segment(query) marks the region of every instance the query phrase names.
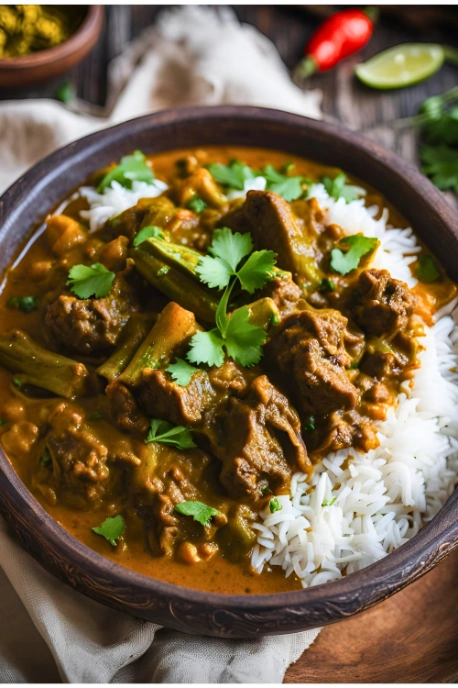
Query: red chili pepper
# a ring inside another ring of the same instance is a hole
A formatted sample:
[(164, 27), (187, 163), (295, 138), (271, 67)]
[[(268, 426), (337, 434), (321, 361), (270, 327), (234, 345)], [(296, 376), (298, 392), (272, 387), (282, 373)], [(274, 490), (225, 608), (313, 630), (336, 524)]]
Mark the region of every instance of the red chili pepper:
[(324, 21), (312, 36), (304, 51), (306, 56), (296, 67), (295, 72), (298, 76), (305, 77), (317, 71), (326, 71), (332, 68), (341, 60), (357, 52), (366, 45), (373, 33), (375, 17), (372, 8), (364, 11), (357, 8), (337, 12)]

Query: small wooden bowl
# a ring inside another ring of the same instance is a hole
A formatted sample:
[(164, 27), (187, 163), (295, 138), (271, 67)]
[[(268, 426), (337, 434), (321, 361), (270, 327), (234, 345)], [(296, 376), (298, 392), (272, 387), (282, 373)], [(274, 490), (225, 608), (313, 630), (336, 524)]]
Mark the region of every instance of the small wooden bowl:
[[(41, 161), (16, 182), (0, 199), (0, 274), (5, 270), (34, 226), (94, 170), (136, 149), (151, 153), (179, 148), (219, 144), (256, 146), (289, 152), (346, 170), (379, 191), (407, 218), (423, 241), (439, 258), (453, 280), (458, 281), (458, 216), (432, 184), (414, 168), (392, 153), (350, 131), (325, 123), (282, 112), (252, 107), (223, 106), (212, 108), (185, 108), (168, 111), (130, 121), (74, 142)], [(458, 545), (458, 489), (430, 523), (405, 545), (372, 566), (336, 581), (300, 591), (267, 595), (223, 595), (188, 589), (135, 573), (114, 563), (77, 541), (48, 515), (20, 480), (4, 453), (0, 450), (0, 511), (23, 545), (46, 569), (77, 590), (102, 603), (141, 618), (189, 633), (231, 638), (245, 638), (294, 632), (333, 623), (371, 607), (400, 590), (430, 570)]]
[(103, 6), (92, 5), (87, 7), (86, 14), (79, 28), (58, 46), (20, 57), (7, 59), (0, 59), (0, 87), (19, 88), (53, 78), (75, 66), (91, 51), (98, 39), (102, 28), (104, 11)]

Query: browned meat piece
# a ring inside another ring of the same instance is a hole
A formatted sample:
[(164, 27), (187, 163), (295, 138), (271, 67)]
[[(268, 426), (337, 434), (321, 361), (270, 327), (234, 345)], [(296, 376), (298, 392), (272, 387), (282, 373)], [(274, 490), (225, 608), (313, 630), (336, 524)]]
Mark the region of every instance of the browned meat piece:
[(155, 370), (148, 368), (143, 371), (143, 383), (140, 394), (140, 403), (149, 415), (164, 419), (176, 425), (182, 424), (188, 426), (201, 422), (203, 414), (207, 405), (216, 395), (210, 384), (207, 373), (202, 371), (193, 375), (190, 383), (186, 386), (181, 386), (174, 382), (167, 373), (160, 370)]
[(366, 354), (363, 358), (360, 367), (361, 371), (367, 375), (378, 380), (382, 380), (394, 376), (400, 375), (402, 371), (402, 367), (393, 353), (387, 353), (375, 352), (377, 353)]
[(53, 303), (49, 306), (45, 318), (45, 322), (54, 338), (69, 349), (85, 353), (89, 353), (106, 350), (116, 344), (119, 334), (131, 315), (138, 310), (138, 303), (134, 291), (122, 277), (116, 277), (109, 295), (99, 299), (94, 298), (81, 300), (73, 296), (62, 295)]
[(303, 273), (304, 261), (307, 262), (314, 257), (314, 252), (310, 243), (306, 241), (299, 225), (287, 202), (279, 195), (270, 191), (248, 191), (244, 205), (221, 221), (235, 231), (244, 232), (251, 232), (256, 248), (273, 250), (278, 254), (277, 263), (280, 268), (291, 272), (295, 275)]
[(271, 384), (266, 376), (262, 375), (256, 378), (249, 387), (248, 394), (242, 399), (231, 398), (225, 428), (225, 445), (218, 448), (217, 455), (224, 461), (220, 478), (231, 497), (256, 501), (261, 496), (261, 488), (267, 483), (273, 491), (287, 490), (291, 478), (292, 468), (308, 473), (310, 464), (300, 432), (300, 421), (296, 412), (290, 405), (286, 397)]
[(266, 347), (266, 353), (272, 365), (286, 375), (295, 394), (299, 407), (304, 414), (328, 414), (337, 410), (349, 410), (355, 408), (359, 399), (358, 390), (350, 381), (344, 368), (349, 365), (351, 360), (346, 351), (344, 345), (347, 332), (346, 328), (347, 320), (340, 312), (329, 309), (321, 311), (301, 311), (287, 316), (282, 322)]
[(311, 441), (311, 449), (316, 457), (318, 455), (325, 455), (332, 451), (337, 451), (345, 447), (354, 446), (366, 452), (377, 447), (380, 444), (372, 424), (369, 419), (361, 415), (357, 411), (353, 410), (345, 413), (334, 412), (327, 418), (314, 438), (315, 442)]
[(405, 329), (414, 307), (414, 297), (405, 283), (392, 278), (388, 271), (372, 269), (363, 271), (359, 277), (356, 288), (358, 295), (358, 302), (353, 312), (356, 321), (364, 331), (377, 336), (384, 334), (390, 334)]
[(296, 309), (297, 303), (303, 296), (302, 291), (291, 278), (276, 277), (276, 278), (267, 283), (263, 289), (258, 294), (258, 298), (269, 297), (273, 300), (279, 311), (282, 316), (287, 314)]
[(47, 445), (53, 464), (53, 472), (58, 492), (64, 489), (66, 501), (71, 500), (73, 504), (81, 508), (96, 504), (108, 490), (110, 483), (110, 472), (107, 466), (108, 448), (84, 422), (84, 415), (78, 408), (68, 402), (60, 402), (47, 419), (51, 428), (47, 437)]
[(111, 410), (115, 418), (115, 422), (121, 429), (129, 432), (136, 431), (143, 433), (147, 431), (149, 424), (148, 420), (144, 414), (139, 410), (138, 405), (132, 393), (126, 386), (115, 379), (106, 388), (105, 392), (110, 401)]

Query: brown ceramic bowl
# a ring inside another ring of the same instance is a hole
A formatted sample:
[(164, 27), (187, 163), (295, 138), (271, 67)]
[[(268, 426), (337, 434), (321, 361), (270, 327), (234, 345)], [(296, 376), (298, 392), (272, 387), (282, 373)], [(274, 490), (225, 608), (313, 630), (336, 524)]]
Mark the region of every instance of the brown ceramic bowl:
[(104, 10), (102, 6), (92, 5), (85, 7), (80, 7), (84, 17), (77, 30), (58, 46), (20, 57), (7, 59), (0, 59), (0, 87), (16, 88), (34, 84), (57, 76), (73, 67), (78, 63), (91, 51), (98, 39), (102, 28)]
[[(136, 149), (151, 153), (182, 147), (221, 144), (259, 146), (293, 153), (344, 169), (381, 192), (411, 223), (420, 237), (440, 259), (452, 278), (458, 281), (458, 216), (426, 178), (400, 158), (356, 134), (332, 125), (277, 111), (250, 107), (181, 108), (137, 119), (86, 137), (54, 153), (35, 166), (14, 184), (0, 200), (0, 275), (7, 266), (35, 224), (94, 170)], [(77, 590), (106, 605), (184, 632), (234, 638), (294, 632), (335, 622), (366, 609), (400, 590), (430, 570), (458, 544), (458, 489), (432, 522), (406, 544), (379, 562), (359, 572), (331, 583), (299, 591), (269, 595), (231, 596), (186, 589), (132, 572), (106, 559), (74, 539), (47, 514), (19, 479), (4, 453), (0, 451), (0, 511), (25, 548), (49, 571)]]

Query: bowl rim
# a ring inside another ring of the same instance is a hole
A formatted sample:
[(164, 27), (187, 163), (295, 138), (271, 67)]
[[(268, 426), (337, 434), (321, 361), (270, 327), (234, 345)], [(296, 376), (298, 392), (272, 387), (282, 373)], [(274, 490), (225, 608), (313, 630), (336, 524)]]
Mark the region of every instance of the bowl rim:
[[(104, 575), (104, 580), (115, 589), (131, 585), (147, 594), (156, 593), (165, 597), (171, 609), (174, 602), (191, 605), (195, 611), (201, 604), (214, 611), (223, 609), (244, 614), (262, 614), (265, 610), (278, 611), (288, 608), (296, 615), (308, 608), (326, 610), (326, 618), (318, 617), (316, 625), (330, 623), (374, 605), (427, 572), (458, 545), (458, 489), (454, 492), (435, 517), (416, 535), (388, 556), (362, 570), (327, 584), (295, 591), (252, 595), (231, 595), (187, 588), (138, 573), (112, 561), (77, 540), (48, 514), (21, 480), (0, 447), (0, 492), (7, 496), (8, 502), (23, 511), (24, 517), (33, 518), (40, 524), (39, 537), (50, 545), (55, 552), (64, 550), (67, 557), (88, 574)], [(84, 151), (91, 148), (93, 157), (111, 142), (116, 143), (152, 128), (159, 129), (164, 125), (184, 126), (191, 121), (218, 122), (218, 119), (253, 120), (267, 127), (269, 123), (308, 128), (311, 132), (324, 133), (331, 138), (344, 140), (367, 156), (375, 157), (381, 165), (398, 179), (408, 175), (408, 184), (426, 199), (453, 236), (456, 251), (458, 244), (458, 216), (436, 188), (417, 170), (394, 154), (356, 133), (336, 125), (277, 110), (248, 106), (228, 106), (196, 107), (192, 106), (163, 111), (131, 120), (91, 134), (55, 151), (31, 168), (5, 191), (0, 200), (0, 223), (7, 230), (21, 206), (37, 197), (40, 190), (40, 179), (52, 168), (56, 176), (60, 169), (84, 156)], [(262, 634), (298, 631), (298, 627), (275, 630), (262, 630)], [(46, 568), (46, 562), (34, 552), (33, 556)], [(92, 596), (82, 585), (79, 590)], [(43, 181), (43, 187), (51, 182), (53, 178)], [(5, 516), (8, 504), (1, 509)], [(4, 232), (0, 225), (0, 242)]]
[(66, 39), (61, 43), (55, 46), (19, 57), (5, 58), (0, 58), (0, 70), (12, 72), (24, 70), (28, 68), (42, 66), (52, 62), (64, 59), (87, 44), (92, 41), (94, 34), (100, 32), (104, 10), (104, 5), (86, 5), (87, 10), (82, 22), (78, 28)]

